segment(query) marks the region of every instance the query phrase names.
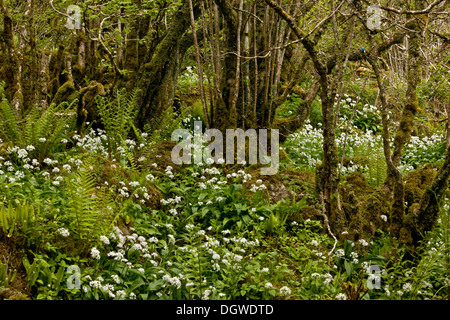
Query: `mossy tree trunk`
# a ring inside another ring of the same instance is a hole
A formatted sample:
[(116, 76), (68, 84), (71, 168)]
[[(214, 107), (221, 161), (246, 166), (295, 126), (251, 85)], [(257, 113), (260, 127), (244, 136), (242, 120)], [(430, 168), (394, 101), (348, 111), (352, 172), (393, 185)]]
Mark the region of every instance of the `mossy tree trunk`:
[(22, 65), (19, 58), (19, 53), (14, 40), (13, 22), (7, 6), (4, 0), (0, 0), (0, 9), (3, 15), (3, 31), (1, 39), (2, 39), (2, 51), (6, 53), (4, 71), (5, 77), (7, 81), (6, 86), (7, 86), (6, 95), (10, 101), (14, 111), (18, 117), (21, 116), (23, 101), (22, 74)]
[[(174, 15), (172, 23), (167, 31), (165, 36), (157, 46), (149, 62), (143, 63), (136, 81), (132, 85), (140, 90), (137, 101), (138, 115), (136, 122), (137, 126), (142, 129), (151, 119), (159, 117), (165, 109), (171, 105), (175, 93), (179, 71), (187, 49), (193, 45), (193, 39), (192, 34), (187, 32), (190, 27), (190, 11), (188, 2), (184, 1), (183, 4)], [(198, 16), (198, 1), (194, 1), (194, 13)], [(196, 36), (200, 39), (202, 37), (201, 32)]]
[[(376, 76), (382, 108), (383, 138), (384, 151), (388, 169), (388, 175), (384, 185), (381, 190), (381, 197), (389, 198), (391, 205), (389, 233), (391, 237), (398, 239), (407, 246), (409, 258), (417, 249), (427, 232), (431, 231), (436, 223), (439, 210), (439, 201), (447, 188), (448, 181), (450, 174), (450, 150), (448, 145), (444, 163), (431, 184), (426, 189), (419, 202), (412, 205), (407, 213), (405, 206), (405, 187), (402, 175), (398, 168), (400, 164), (403, 149), (410, 141), (415, 121), (415, 116), (419, 108), (417, 89), (422, 77), (421, 70), (422, 59), (420, 53), (421, 38), (427, 19), (426, 15), (417, 15), (413, 17), (409, 16), (409, 21), (406, 26), (410, 30), (407, 67), (407, 85), (406, 98), (400, 122), (395, 135), (392, 154), (390, 145), (389, 130), (389, 124), (387, 116), (389, 108), (384, 85), (381, 79), (381, 69), (376, 58), (379, 46), (375, 46), (373, 53), (368, 59), (372, 66)], [(416, 1), (415, 10), (425, 7), (422, 1)]]
[(231, 53), (224, 56), (222, 65), (220, 91), (221, 93), (218, 98), (213, 115), (211, 126), (224, 132), (227, 129), (235, 129), (237, 126), (237, 114), (235, 97), (236, 83), (237, 56), (233, 53), (237, 53), (238, 16), (228, 0), (215, 0), (215, 4), (216, 4), (225, 21), (226, 38), (225, 51)]
[[(421, 39), (424, 26), (423, 16), (414, 16), (416, 17), (407, 16), (411, 20), (405, 25), (409, 30), (413, 30), (409, 34), (407, 70), (407, 84), (406, 99), (401, 118), (393, 143), (392, 163), (396, 168), (400, 165), (403, 148), (409, 143), (414, 126), (416, 116), (419, 106), (417, 88), (420, 83), (422, 78), (421, 69), (422, 58), (420, 53)], [(400, 235), (404, 221), (405, 210), (404, 187), (402, 178), (397, 169), (392, 169), (388, 171), (386, 183), (394, 191), (393, 196), (393, 202), (391, 216), (391, 226), (390, 231), (392, 236), (396, 238), (406, 238), (400, 241), (409, 242), (410, 237), (403, 232)], [(423, 0), (415, 1), (415, 9), (422, 9), (424, 6)]]
[(330, 85), (328, 78), (328, 70), (325, 64), (319, 59), (319, 55), (316, 46), (316, 42), (307, 37), (305, 33), (297, 27), (295, 20), (276, 3), (271, 0), (264, 0), (268, 5), (273, 8), (278, 15), (287, 22), (288, 25), (301, 42), (311, 58), (314, 68), (318, 75), (320, 87), (320, 95), (322, 107), (323, 127), (323, 145), (324, 157), (321, 166), (318, 168), (317, 177), (316, 191), (325, 204), (325, 212), (329, 217), (330, 224), (333, 230), (342, 231), (343, 224), (342, 213), (337, 210), (336, 196), (338, 191), (338, 154), (336, 140), (336, 133), (334, 107), (335, 93), (335, 84)]
[(407, 222), (410, 223), (412, 243), (413, 247), (417, 247), (420, 241), (423, 240), (426, 233), (432, 230), (436, 224), (438, 217), (440, 201), (442, 200), (444, 193), (448, 187), (448, 180), (450, 176), (450, 148), (447, 148), (446, 156), (444, 162), (430, 186), (425, 191), (420, 201), (419, 205), (415, 208), (416, 210), (411, 213), (412, 217), (408, 217)]

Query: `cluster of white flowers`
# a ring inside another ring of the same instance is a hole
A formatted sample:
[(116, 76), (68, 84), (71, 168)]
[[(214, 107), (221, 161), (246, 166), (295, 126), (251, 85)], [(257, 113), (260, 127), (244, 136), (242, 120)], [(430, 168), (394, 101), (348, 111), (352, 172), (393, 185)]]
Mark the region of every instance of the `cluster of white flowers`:
[(23, 149), (19, 149), (17, 152), (18, 157), (21, 159), (25, 158), (29, 155), (28, 154), (27, 150)]
[(345, 254), (344, 250), (342, 249), (337, 249), (335, 253), (335, 256), (338, 258), (343, 258)]
[(89, 286), (92, 288), (99, 289), (105, 293), (111, 298), (116, 298), (116, 295), (119, 294), (118, 298), (122, 300), (125, 296), (125, 292), (123, 292), (123, 290), (118, 291), (114, 294), (115, 289), (113, 285), (108, 283), (104, 284), (101, 282), (106, 281), (101, 277), (97, 277), (97, 279), (89, 282)]
[(402, 289), (406, 292), (410, 292), (412, 290), (412, 286), (411, 283), (404, 283), (402, 287)]
[(103, 235), (101, 236), (100, 237), (100, 241), (106, 245), (109, 245), (110, 243), (110, 242), (109, 238)]
[(90, 152), (94, 152), (102, 155), (106, 157), (108, 156), (108, 151), (106, 147), (107, 143), (107, 137), (103, 130), (97, 128), (97, 133), (95, 130), (91, 129), (88, 134), (83, 137), (79, 135), (75, 135), (72, 137), (74, 141), (77, 141), (76, 144), (77, 147), (84, 149)]
[(284, 286), (280, 288), (280, 294), (285, 295), (289, 295), (291, 294), (291, 290), (286, 286)]
[(359, 263), (358, 262), (358, 253), (356, 252), (351, 252), (350, 255), (352, 259), (352, 262), (355, 264)]
[(365, 239), (361, 239), (357, 241), (363, 246), (364, 247), (370, 246), (369, 245), (369, 244)]
[(253, 193), (260, 191), (266, 190), (268, 188), (263, 184), (258, 184), (260, 185), (256, 184), (257, 185), (253, 184), (252, 184), (250, 188), (250, 191), (255, 192)]
[(119, 194), (124, 197), (127, 198), (131, 195), (128, 192), (128, 188), (124, 186), (122, 186), (122, 187), (118, 189)]
[(402, 165), (398, 167), (401, 171), (406, 172), (412, 171), (416, 167), (420, 167), (422, 164), (427, 163), (436, 162), (436, 159), (445, 157), (445, 153), (439, 153), (439, 145), (444, 143), (445, 139), (444, 135), (435, 133), (431, 136), (427, 137), (412, 136), (405, 151), (402, 156)]
[(161, 278), (171, 285), (177, 287), (175, 288), (180, 289), (182, 284), (181, 281), (180, 277), (171, 277), (170, 275), (166, 274)]
[(347, 300), (347, 298), (345, 294), (341, 293), (339, 293), (336, 297), (337, 300)]
[(241, 169), (236, 172), (230, 173), (232, 174), (227, 174), (226, 177), (228, 179), (233, 178), (231, 179), (241, 178), (243, 183), (245, 183), (252, 178), (252, 175), (248, 173), (247, 173), (243, 170)]
[(173, 197), (175, 198), (161, 199), (160, 201), (163, 205), (174, 204), (179, 204), (182, 200), (182, 198), (178, 196)]
[(130, 186), (135, 188), (136, 187), (140, 186), (140, 183), (137, 181), (133, 181), (129, 182), (129, 184)]
[(172, 173), (173, 167), (171, 166), (167, 166), (165, 170), (166, 175), (171, 179), (175, 178), (174, 177), (173, 171)]
[(96, 260), (99, 260), (101, 258), (100, 251), (95, 247), (94, 246), (91, 250), (91, 257)]
[(67, 229), (63, 228), (59, 228), (57, 231), (60, 235), (64, 237), (68, 237), (70, 234), (70, 233)]
[(202, 171), (203, 174), (216, 175), (220, 175), (221, 173), (216, 167), (213, 167), (209, 168), (203, 168)]

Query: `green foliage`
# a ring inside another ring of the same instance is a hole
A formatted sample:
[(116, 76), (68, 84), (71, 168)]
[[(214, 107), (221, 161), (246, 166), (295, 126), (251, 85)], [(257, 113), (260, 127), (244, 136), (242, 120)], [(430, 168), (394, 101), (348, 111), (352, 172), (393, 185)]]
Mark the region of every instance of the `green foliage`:
[(362, 157), (365, 161), (367, 168), (363, 173), (368, 183), (375, 186), (379, 186), (384, 183), (387, 175), (387, 166), (384, 153), (381, 136), (374, 141), (365, 141), (361, 144), (354, 147), (354, 157)]
[(93, 239), (97, 238), (100, 233), (108, 231), (115, 217), (112, 213), (112, 208), (107, 194), (101, 191), (97, 191), (93, 174), (91, 169), (92, 163), (87, 160), (83, 166), (71, 177), (66, 180), (70, 195), (70, 200), (68, 210), (73, 218), (74, 229), (79, 238), (79, 242), (86, 245)]
[[(34, 254), (34, 258), (31, 264), (26, 256), (23, 259), (23, 265), (26, 271), (26, 279), (29, 286), (37, 287), (37, 292), (36, 299), (51, 300), (59, 300), (66, 297), (71, 294), (76, 294), (78, 290), (68, 288), (67, 281), (70, 275), (67, 272), (69, 265), (74, 262), (75, 259), (66, 255), (58, 252), (53, 258), (48, 256), (47, 254)], [(84, 260), (76, 258), (77, 262), (80, 262)]]
[(136, 102), (138, 90), (134, 89), (127, 95), (124, 90), (119, 90), (115, 96), (111, 98), (112, 97), (97, 96), (97, 108), (106, 132), (109, 156), (115, 155), (119, 147), (123, 146), (124, 142), (128, 137), (129, 132), (133, 126), (134, 121), (137, 114), (136, 106)]
[(381, 132), (381, 117), (379, 112), (375, 106), (367, 104), (368, 103), (364, 104), (361, 100), (355, 100), (345, 94), (344, 95), (341, 101), (342, 106), (341, 107), (340, 117), (341, 121), (348, 121), (352, 119), (351, 125), (356, 128), (364, 132), (368, 132), (370, 131), (375, 134)]
[(7, 208), (2, 203), (0, 209), (0, 225), (4, 233), (11, 237), (15, 230), (20, 230), (26, 232), (32, 226), (36, 219), (33, 207), (27, 204), (25, 200), (23, 204), (16, 202), (10, 201)]
[(301, 99), (298, 95), (294, 93), (289, 96), (288, 97), (284, 103), (277, 108), (276, 115), (279, 118), (287, 118), (295, 115), (297, 111), (298, 106), (301, 101)]
[(435, 133), (429, 137), (425, 136), (421, 137), (415, 136), (412, 137), (410, 143), (406, 147), (401, 159), (402, 169), (405, 171), (410, 171), (417, 169), (421, 167), (425, 164), (430, 163), (436, 164), (442, 162), (445, 157), (446, 147), (446, 142), (443, 134)]
[(173, 131), (180, 128), (187, 127), (187, 123), (186, 119), (191, 119), (190, 112), (188, 108), (182, 108), (176, 112), (172, 107), (168, 107), (170, 108), (165, 109), (161, 115), (161, 116), (154, 119), (151, 125), (147, 125), (144, 130), (148, 135), (148, 141), (150, 145), (156, 143), (164, 141), (171, 140), (171, 136)]
[(73, 134), (76, 118), (76, 114), (74, 111), (77, 101), (73, 101), (70, 103), (64, 102), (58, 105), (53, 104), (41, 111), (38, 106), (34, 106), (23, 119), (17, 117), (9, 103), (5, 98), (3, 94), (3, 84), (0, 82), (0, 139), (7, 141), (13, 145), (23, 148), (30, 146), (33, 148), (28, 150), (30, 158), (34, 157), (42, 161), (49, 153), (61, 150), (63, 145), (62, 139), (67, 139)]
[(0, 262), (0, 289), (4, 288), (8, 288), (10, 285), (14, 280), (17, 274), (17, 270), (9, 270), (7, 264), (4, 264)]
[(291, 199), (283, 199), (272, 205), (266, 206), (261, 207), (260, 209), (265, 209), (268, 211), (268, 215), (265, 220), (265, 231), (269, 234), (283, 234), (285, 230), (285, 225), (288, 218), (292, 219), (292, 217), (302, 211), (307, 207), (306, 202), (308, 197), (303, 197), (300, 201), (296, 201), (295, 198)]
[(312, 102), (311, 107), (311, 109), (310, 113), (309, 118), (311, 124), (314, 128), (318, 128), (322, 123), (323, 122), (322, 117), (322, 110), (320, 102), (316, 99)]
[(4, 95), (4, 87), (5, 83), (0, 81), (0, 139), (7, 141), (9, 141), (14, 144), (19, 144), (22, 142), (22, 138), (21, 131), (19, 127), (19, 121), (16, 116), (12, 108), (7, 100)]

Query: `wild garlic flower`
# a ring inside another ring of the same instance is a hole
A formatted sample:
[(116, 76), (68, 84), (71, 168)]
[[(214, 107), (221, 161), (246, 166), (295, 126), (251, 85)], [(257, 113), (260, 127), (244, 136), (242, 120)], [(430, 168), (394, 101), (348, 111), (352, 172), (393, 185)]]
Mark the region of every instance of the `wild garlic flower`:
[(337, 300), (347, 300), (346, 295), (342, 293), (339, 293), (336, 297)]
[(109, 237), (107, 237), (103, 235), (101, 236), (100, 237), (100, 241), (105, 244), (108, 245), (110, 244), (110, 242), (108, 238)]
[(100, 251), (95, 247), (94, 246), (91, 250), (91, 257), (97, 260), (99, 260), (101, 256), (100, 255)]
[(64, 237), (68, 237), (70, 234), (70, 233), (67, 229), (63, 228), (59, 228), (57, 231), (60, 235)]
[(291, 290), (286, 286), (284, 286), (280, 288), (280, 293), (283, 295), (289, 295), (291, 294)]

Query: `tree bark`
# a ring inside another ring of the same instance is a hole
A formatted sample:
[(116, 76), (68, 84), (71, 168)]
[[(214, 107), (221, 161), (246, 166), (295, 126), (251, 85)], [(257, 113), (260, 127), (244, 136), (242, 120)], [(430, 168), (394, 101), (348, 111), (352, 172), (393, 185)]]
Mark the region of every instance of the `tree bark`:
[(20, 62), (18, 49), (15, 44), (14, 40), (13, 23), (10, 13), (4, 1), (5, 0), (0, 0), (0, 9), (3, 14), (3, 41), (5, 45), (5, 50), (7, 53), (5, 69), (7, 84), (6, 96), (11, 101), (11, 105), (17, 117), (21, 116), (23, 104), (22, 72), (22, 65)]
[(324, 156), (323, 161), (317, 171), (316, 186), (316, 191), (324, 201), (325, 211), (329, 217), (332, 229), (339, 231), (343, 227), (343, 223), (341, 213), (337, 211), (335, 195), (337, 194), (338, 186), (338, 155), (336, 141), (335, 119), (334, 108), (334, 100), (335, 94), (333, 94), (328, 82), (328, 72), (326, 66), (320, 61), (315, 42), (313, 41), (301, 30), (297, 26), (294, 19), (272, 0), (264, 0), (281, 18), (285, 20), (294, 33), (303, 45), (312, 60), (315, 70), (318, 73), (320, 86), (320, 94), (322, 107), (323, 127), (323, 146)]
[[(178, 74), (185, 54), (188, 48), (193, 45), (192, 35), (186, 32), (191, 25), (189, 4), (185, 1), (175, 14), (172, 23), (169, 27), (165, 36), (157, 46), (149, 62), (143, 64), (139, 73), (140, 75), (132, 86), (140, 90), (137, 100), (138, 110), (138, 117), (136, 121), (137, 127), (143, 129), (145, 125), (149, 123), (151, 119), (160, 117), (163, 111), (171, 105), (175, 93)], [(194, 11), (197, 16), (199, 10), (196, 5)], [(196, 36), (201, 37), (201, 33)]]

